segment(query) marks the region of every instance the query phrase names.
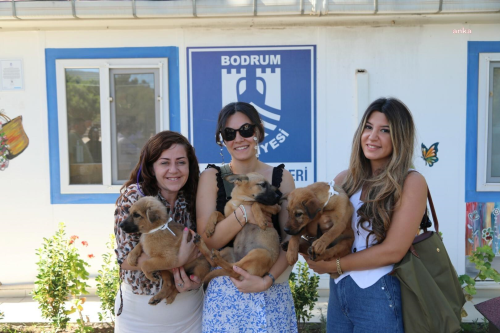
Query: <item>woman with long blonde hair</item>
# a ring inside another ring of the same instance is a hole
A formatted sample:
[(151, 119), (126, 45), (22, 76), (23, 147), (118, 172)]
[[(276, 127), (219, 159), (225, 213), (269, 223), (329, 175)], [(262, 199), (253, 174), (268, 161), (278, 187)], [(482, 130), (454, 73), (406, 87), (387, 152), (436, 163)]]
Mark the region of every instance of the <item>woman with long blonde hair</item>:
[(335, 183), (342, 184), (354, 207), (352, 222), (355, 238), (351, 254), (333, 261), (314, 262), (305, 257), (311, 269), (320, 274), (333, 273), (337, 278), (331, 279), (327, 321), (327, 332), (403, 332), (400, 285), (398, 279), (390, 274), (394, 265), (402, 259), (408, 250), (422, 223), (427, 224), (426, 205), (427, 184), (423, 176), (411, 169), (415, 142), (415, 129), (411, 113), (401, 101), (393, 98), (380, 98), (373, 102), (366, 110), (354, 136), (349, 168), (335, 177)]

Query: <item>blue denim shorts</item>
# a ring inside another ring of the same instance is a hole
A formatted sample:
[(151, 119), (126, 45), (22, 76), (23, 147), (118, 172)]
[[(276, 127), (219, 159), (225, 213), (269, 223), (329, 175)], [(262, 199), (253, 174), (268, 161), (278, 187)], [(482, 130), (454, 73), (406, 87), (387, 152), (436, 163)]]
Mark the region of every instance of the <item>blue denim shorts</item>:
[(367, 332), (374, 333), (378, 332), (383, 333), (404, 333), (401, 305), (401, 293), (399, 280), (395, 277), (390, 275), (386, 275), (381, 278), (373, 285), (365, 289), (361, 289), (350, 276), (343, 278), (337, 285), (332, 278), (330, 281), (330, 293), (327, 316), (327, 333), (345, 333), (349, 332), (358, 333)]

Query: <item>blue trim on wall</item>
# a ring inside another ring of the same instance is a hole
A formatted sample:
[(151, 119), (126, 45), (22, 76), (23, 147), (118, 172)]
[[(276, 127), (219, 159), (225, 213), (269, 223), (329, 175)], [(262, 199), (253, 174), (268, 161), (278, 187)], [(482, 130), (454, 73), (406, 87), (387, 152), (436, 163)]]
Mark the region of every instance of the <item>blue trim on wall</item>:
[(313, 78), (314, 90), (313, 95), (314, 103), (314, 149), (315, 147), (314, 156), (314, 182), (317, 182), (317, 54), (316, 45), (312, 45), (313, 49), (313, 55), (314, 65), (313, 74), (314, 80)]
[(500, 192), (480, 192), (476, 191), (477, 166), (477, 148), (478, 126), (478, 83), (479, 61), (479, 53), (491, 53), (500, 52), (500, 42), (484, 42), (468, 41), (468, 48), (467, 88), (466, 134), (466, 151), (465, 180), (465, 202), (496, 202), (500, 201)]
[(61, 59), (93, 59), (138, 58), (168, 58), (169, 110), (170, 130), (180, 132), (181, 128), (180, 119), (180, 97), (179, 74), (179, 51), (177, 47), (133, 47), (129, 48), (95, 48), (73, 49), (46, 49), (46, 78), (48, 113), (49, 137), (49, 151), (51, 194), (51, 204), (111, 204), (115, 202), (119, 194), (62, 194), (60, 187), (60, 175), (59, 152), (57, 94), (56, 75), (56, 60)]

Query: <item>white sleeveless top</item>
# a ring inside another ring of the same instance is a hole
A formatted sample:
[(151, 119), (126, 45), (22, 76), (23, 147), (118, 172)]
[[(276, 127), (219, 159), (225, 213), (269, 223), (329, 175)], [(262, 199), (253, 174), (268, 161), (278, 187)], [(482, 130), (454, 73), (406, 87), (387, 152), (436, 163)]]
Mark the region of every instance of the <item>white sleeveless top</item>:
[[(393, 264), (368, 270), (346, 272), (338, 278), (334, 280), (336, 284), (345, 277), (350, 275), (356, 284), (362, 289), (368, 288), (378, 281), (383, 276), (389, 273), (393, 270)], [(370, 231), (366, 231), (360, 225), (358, 229), (358, 217), (357, 212), (363, 203), (360, 199), (361, 193), (361, 189), (351, 196), (350, 200), (354, 208), (354, 212), (352, 218), (352, 228), (354, 232), (355, 239), (351, 249), (353, 253), (366, 249), (366, 239)], [(368, 248), (377, 243), (374, 233), (369, 237)], [(362, 223), (367, 229), (371, 231), (371, 225), (368, 225), (368, 222)]]

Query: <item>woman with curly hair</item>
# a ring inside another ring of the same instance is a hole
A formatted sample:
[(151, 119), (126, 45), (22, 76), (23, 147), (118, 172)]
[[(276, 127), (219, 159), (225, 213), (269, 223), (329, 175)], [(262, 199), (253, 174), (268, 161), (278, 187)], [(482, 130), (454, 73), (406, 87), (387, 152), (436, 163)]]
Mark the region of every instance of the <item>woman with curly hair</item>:
[(428, 221), (426, 211), (427, 185), (423, 176), (411, 169), (415, 138), (415, 129), (411, 113), (401, 101), (391, 98), (379, 98), (368, 107), (354, 136), (349, 168), (336, 176), (335, 182), (342, 185), (355, 209), (351, 223), (356, 236), (350, 255), (327, 262), (323, 261), (313, 262), (304, 256), (311, 269), (320, 274), (332, 273), (338, 277), (330, 280), (330, 294), (327, 317), (327, 332), (403, 332), (400, 284), (395, 276), (390, 275), (394, 265), (402, 259), (409, 249), (421, 223)]
[[(115, 250), (120, 268), (120, 277), (122, 281), (122, 292), (118, 293), (115, 306), (117, 315), (115, 325), (115, 332), (192, 332), (201, 331), (203, 292), (200, 288), (201, 282), (199, 278), (193, 275), (188, 277), (182, 266), (196, 258), (199, 252), (193, 242), (187, 242), (188, 232), (196, 232), (196, 214), (195, 209), (197, 188), (199, 177), (199, 166), (193, 147), (183, 135), (170, 131), (163, 131), (150, 138), (141, 151), (140, 159), (121, 190), (121, 194), (116, 203), (114, 232), (116, 236), (117, 246)], [(130, 207), (142, 196), (156, 196), (165, 205), (170, 216), (174, 221), (185, 225), (182, 242), (179, 251), (179, 260), (173, 270), (176, 287), (180, 293), (172, 304), (161, 303), (155, 306), (148, 304), (149, 298), (161, 290), (161, 282), (153, 282), (146, 278), (140, 268), (142, 263), (149, 258), (144, 252), (139, 259), (138, 266), (130, 266), (126, 260), (128, 254), (139, 242), (140, 234), (127, 234), (117, 226), (128, 216)]]

